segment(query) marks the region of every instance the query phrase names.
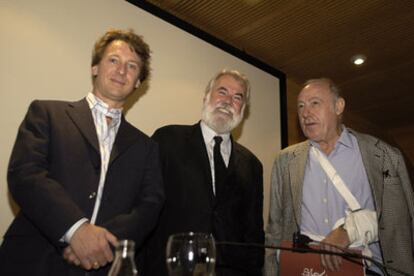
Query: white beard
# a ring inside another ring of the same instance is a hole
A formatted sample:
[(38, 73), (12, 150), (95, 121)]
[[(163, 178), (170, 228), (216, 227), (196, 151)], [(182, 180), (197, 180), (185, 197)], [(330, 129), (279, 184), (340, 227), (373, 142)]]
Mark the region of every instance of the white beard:
[(219, 104), (215, 107), (209, 103), (210, 97), (207, 97), (204, 103), (202, 111), (202, 119), (208, 126), (219, 134), (229, 133), (235, 128), (236, 128), (241, 121), (242, 120), (244, 108), (242, 108), (240, 114), (236, 114), (234, 108), (224, 103)]

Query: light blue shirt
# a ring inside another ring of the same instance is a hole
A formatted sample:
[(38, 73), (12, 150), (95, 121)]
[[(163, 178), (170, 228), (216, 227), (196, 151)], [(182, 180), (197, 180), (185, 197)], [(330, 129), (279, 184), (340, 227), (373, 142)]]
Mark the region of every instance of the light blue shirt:
[[(111, 151), (121, 122), (122, 114), (122, 108), (119, 109), (111, 108), (104, 102), (93, 94), (89, 93), (86, 98), (89, 106), (91, 110), (95, 125), (99, 144), (101, 159), (101, 168), (100, 179), (93, 213), (90, 221), (94, 224), (97, 217), (100, 205), (109, 162)], [(107, 118), (112, 118), (109, 124)]]
[[(335, 223), (346, 215), (345, 212), (349, 207), (343, 198), (336, 189), (334, 185), (324, 171), (318, 161), (313, 155), (310, 154), (305, 169), (304, 182), (303, 187), (301, 213), (301, 223), (300, 227), (302, 232), (307, 232), (318, 235), (325, 236), (331, 232)], [(343, 130), (332, 152), (327, 157), (350, 191), (357, 200), (362, 209), (375, 210), (372, 192), (370, 186), (362, 159), (357, 140), (344, 126)], [(369, 245), (375, 259), (382, 262), (382, 259), (378, 241)], [(320, 149), (319, 145), (312, 141), (311, 145)], [(374, 270), (374, 267), (369, 268)]]

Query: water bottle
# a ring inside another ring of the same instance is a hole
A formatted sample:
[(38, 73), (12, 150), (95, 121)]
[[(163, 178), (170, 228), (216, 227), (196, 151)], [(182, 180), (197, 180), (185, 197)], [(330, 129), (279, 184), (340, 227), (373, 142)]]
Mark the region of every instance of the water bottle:
[(138, 276), (138, 272), (136, 266), (134, 258), (135, 250), (135, 245), (134, 241), (130, 240), (121, 240), (116, 248), (115, 255), (115, 259), (113, 263), (109, 272), (108, 276)]

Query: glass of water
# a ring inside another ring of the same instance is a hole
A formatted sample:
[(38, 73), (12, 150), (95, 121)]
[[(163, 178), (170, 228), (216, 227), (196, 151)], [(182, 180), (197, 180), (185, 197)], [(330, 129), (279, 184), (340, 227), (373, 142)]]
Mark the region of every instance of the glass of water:
[(174, 234), (169, 237), (166, 250), (166, 261), (168, 270), (170, 276), (212, 276), (214, 275), (216, 260), (216, 252), (214, 239), (211, 234), (189, 232), (187, 233)]

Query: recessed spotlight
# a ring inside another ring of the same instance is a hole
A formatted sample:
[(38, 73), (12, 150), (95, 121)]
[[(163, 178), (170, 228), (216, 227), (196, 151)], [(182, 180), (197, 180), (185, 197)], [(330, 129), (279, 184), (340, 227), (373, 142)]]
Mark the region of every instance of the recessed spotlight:
[(356, 55), (351, 58), (352, 63), (358, 66), (362, 65), (366, 60), (366, 56), (359, 54), (360, 55)]

